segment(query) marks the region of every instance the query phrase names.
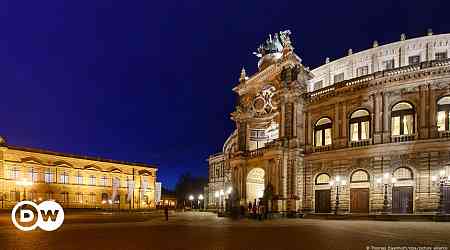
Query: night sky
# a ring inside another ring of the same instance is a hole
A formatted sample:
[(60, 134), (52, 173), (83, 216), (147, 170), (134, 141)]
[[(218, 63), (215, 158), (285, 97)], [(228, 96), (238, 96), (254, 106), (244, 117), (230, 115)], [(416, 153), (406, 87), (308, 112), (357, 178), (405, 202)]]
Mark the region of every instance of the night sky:
[(372, 40), (378, 40), (380, 45), (400, 40), (400, 33), (406, 33), (408, 38), (424, 35), (429, 27), (436, 33), (450, 33), (449, 5), (444, 6), (446, 1), (218, 1), (151, 1), (147, 0), (117, 1), (77, 1), (48, 0), (44, 1), (0, 1), (0, 134), (12, 145), (42, 148), (48, 150), (136, 162), (156, 163), (159, 168), (158, 177), (165, 187), (173, 187), (180, 173), (189, 171), (196, 175), (207, 176), (207, 155), (220, 151), (225, 140), (235, 127), (229, 117), (235, 101), (235, 96), (231, 89), (237, 83), (242, 65), (251, 74), (255, 72), (257, 59), (251, 54), (270, 33), (290, 28), (297, 54), (303, 59), (303, 64), (312, 68), (321, 65), (327, 56), (334, 59), (344, 56), (350, 47), (355, 52), (371, 47)]

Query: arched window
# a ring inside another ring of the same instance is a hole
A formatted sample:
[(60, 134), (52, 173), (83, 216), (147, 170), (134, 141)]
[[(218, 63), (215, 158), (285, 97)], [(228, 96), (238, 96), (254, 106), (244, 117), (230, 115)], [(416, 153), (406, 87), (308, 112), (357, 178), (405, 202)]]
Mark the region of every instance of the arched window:
[(354, 172), (351, 177), (351, 183), (369, 182), (369, 176), (367, 172), (363, 170), (358, 170)]
[(399, 167), (401, 168), (398, 168), (394, 171), (393, 176), (398, 180), (409, 180), (413, 179), (413, 175), (411, 170), (409, 168), (403, 167)]
[(314, 130), (314, 145), (317, 147), (328, 145), (330, 145), (332, 142), (331, 136), (332, 122), (330, 119), (325, 117), (318, 120), (315, 125)]
[(351, 141), (355, 141), (366, 140), (370, 138), (370, 115), (368, 111), (364, 109), (360, 109), (355, 111), (351, 114), (350, 121), (350, 139)]
[(438, 131), (449, 131), (450, 129), (450, 118), (449, 120), (450, 114), (450, 96), (446, 96), (439, 99), (437, 105), (438, 105), (437, 122)]
[(323, 174), (319, 174), (316, 178), (315, 183), (317, 185), (322, 185), (329, 184), (330, 178), (331, 177), (327, 174), (325, 173), (321, 173)]
[(414, 113), (415, 115), (414, 107), (410, 103), (404, 102), (399, 102), (392, 108), (391, 117), (391, 131), (392, 135), (410, 135), (414, 133), (415, 129), (415, 124)]

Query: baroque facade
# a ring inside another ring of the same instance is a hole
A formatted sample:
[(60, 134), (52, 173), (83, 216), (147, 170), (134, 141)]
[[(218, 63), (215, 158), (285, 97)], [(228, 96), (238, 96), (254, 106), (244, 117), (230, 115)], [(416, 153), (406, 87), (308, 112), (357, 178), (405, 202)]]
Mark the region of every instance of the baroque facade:
[(30, 200), (36, 202), (47, 200), (54, 200), (58, 202), (65, 208), (92, 208), (115, 209), (142, 209), (155, 207), (155, 186), (157, 167), (148, 164), (124, 162), (48, 151), (30, 148), (7, 145), (3, 139), (0, 148), (0, 208), (11, 208), (20, 200)]
[[(242, 206), (263, 197), (266, 187), (272, 187), (273, 210), (324, 213), (334, 212), (349, 213), (375, 213), (379, 212), (410, 213), (449, 211), (450, 190), (447, 185), (450, 177), (450, 62), (448, 57), (450, 34), (433, 35), (431, 31), (425, 36), (408, 40), (403, 33), (398, 42), (382, 45), (375, 41), (372, 48), (356, 53), (349, 49), (347, 56), (330, 62), (328, 57), (324, 65), (312, 70), (304, 66), (299, 56), (295, 54), (289, 30), (272, 35), (258, 50), (258, 72), (248, 77), (243, 68), (239, 81), (233, 89), (238, 96), (238, 101), (231, 117), (237, 128), (224, 144), (222, 152), (209, 158), (209, 205), (214, 206), (229, 196), (222, 191), (231, 188)], [(222, 166), (222, 171), (216, 171), (217, 166)]]

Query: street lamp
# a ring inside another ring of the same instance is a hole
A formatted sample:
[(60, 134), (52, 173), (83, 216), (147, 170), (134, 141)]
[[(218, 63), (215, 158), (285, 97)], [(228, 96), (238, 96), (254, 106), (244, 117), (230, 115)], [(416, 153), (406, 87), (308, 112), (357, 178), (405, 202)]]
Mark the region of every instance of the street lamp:
[[(442, 215), (442, 214), (446, 214), (446, 208), (444, 204), (444, 188), (446, 184), (450, 181), (450, 176), (446, 176), (445, 174), (446, 174), (445, 170), (441, 170), (439, 173), (439, 189), (440, 193), (439, 200), (438, 213)], [(436, 182), (438, 178), (436, 176), (432, 176), (432, 180), (434, 183)]]
[(193, 203), (194, 197), (191, 193), (191, 195), (189, 195), (189, 200), (191, 204), (191, 210), (193, 207)]
[(392, 176), (388, 173), (384, 173), (383, 178), (378, 178), (376, 181), (378, 185), (384, 185), (384, 192), (383, 209), (383, 213), (388, 213), (389, 202), (388, 201), (388, 188), (390, 185), (394, 186), (396, 182), (397, 181), (395, 177), (390, 177)]
[(198, 206), (200, 210), (200, 203), (203, 202), (204, 197), (203, 196), (201, 193), (198, 197)]
[(224, 195), (224, 191), (222, 188), (219, 193), (220, 195), (220, 209), (222, 213), (223, 211), (223, 203)]
[(23, 200), (26, 200), (26, 187), (31, 187), (33, 184), (33, 182), (25, 180), (26, 179), (24, 179), (20, 181), (16, 181), (16, 185), (18, 186), (22, 186), (24, 190), (24, 196)]
[(336, 185), (336, 191), (335, 208), (335, 215), (339, 214), (338, 213), (339, 205), (339, 188), (341, 187), (343, 188), (347, 183), (348, 182), (344, 179), (340, 179), (342, 178), (340, 176), (336, 176), (335, 181), (331, 181), (330, 184), (332, 186)]

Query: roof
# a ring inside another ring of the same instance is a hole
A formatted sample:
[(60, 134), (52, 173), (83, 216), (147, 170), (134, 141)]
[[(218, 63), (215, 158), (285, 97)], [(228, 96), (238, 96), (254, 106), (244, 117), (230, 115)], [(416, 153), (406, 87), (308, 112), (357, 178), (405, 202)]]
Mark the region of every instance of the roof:
[(10, 145), (5, 145), (5, 147), (9, 149), (25, 151), (30, 152), (46, 154), (58, 156), (74, 158), (81, 159), (96, 161), (119, 164), (136, 166), (152, 168), (156, 168), (156, 166), (151, 164), (135, 162), (128, 162), (116, 160), (102, 158), (100, 157), (84, 156), (72, 154), (58, 152), (40, 149), (35, 148), (18, 146)]

